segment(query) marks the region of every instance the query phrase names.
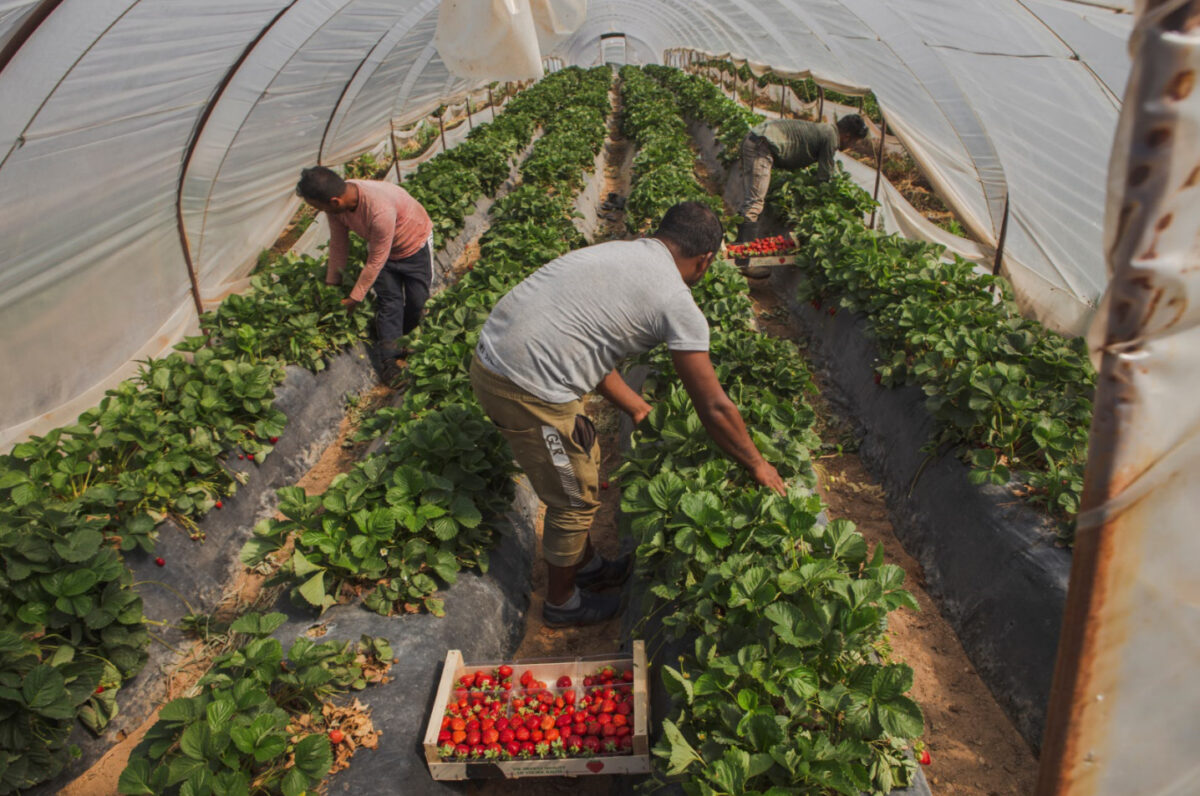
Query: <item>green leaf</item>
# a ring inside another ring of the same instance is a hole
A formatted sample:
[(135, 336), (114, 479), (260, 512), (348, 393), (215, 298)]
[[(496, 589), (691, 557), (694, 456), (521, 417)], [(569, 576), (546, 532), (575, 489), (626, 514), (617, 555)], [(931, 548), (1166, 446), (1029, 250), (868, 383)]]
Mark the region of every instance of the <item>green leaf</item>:
[(118, 790), (127, 796), (156, 796), (160, 791), (151, 786), (150, 782), (151, 762), (143, 757), (131, 756), (128, 764), (119, 777)]
[(295, 763), (297, 768), (313, 780), (319, 780), (327, 775), (333, 763), (333, 759), (330, 744), (326, 736), (319, 734), (313, 734), (305, 737), (295, 746)]
[(272, 612), (267, 614), (249, 613), (238, 618), (230, 625), (230, 629), (235, 632), (252, 635), (260, 637), (269, 635), (287, 622), (287, 616), (280, 612)]
[(299, 593), (309, 604), (317, 607), (324, 608), (326, 595), (324, 584), (324, 570), (314, 575), (297, 588)]
[(889, 701), (880, 701), (876, 703), (876, 715), (879, 722), (885, 731), (894, 737), (901, 739), (914, 738), (919, 737), (923, 731), (923, 715), (919, 706), (909, 698), (901, 696)]
[(689, 679), (684, 677), (680, 671), (668, 666), (662, 666), (662, 678), (667, 691), (673, 698), (677, 698), (681, 695), (685, 697), (687, 704), (692, 704), (694, 697), (693, 682)]
[(664, 736), (670, 747), (667, 776), (674, 777), (684, 774), (692, 764), (704, 762), (696, 751), (684, 737), (682, 733), (672, 721), (664, 719), (663, 724)]

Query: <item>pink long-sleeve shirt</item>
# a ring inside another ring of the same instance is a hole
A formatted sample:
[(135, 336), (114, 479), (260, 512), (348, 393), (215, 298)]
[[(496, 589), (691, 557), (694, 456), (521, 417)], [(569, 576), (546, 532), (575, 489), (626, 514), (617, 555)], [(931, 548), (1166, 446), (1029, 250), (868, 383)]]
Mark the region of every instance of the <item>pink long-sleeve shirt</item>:
[(329, 216), (330, 242), (326, 282), (336, 282), (346, 265), (350, 230), (364, 238), (368, 246), (367, 260), (350, 295), (355, 301), (362, 301), (388, 259), (402, 259), (412, 256), (429, 240), (433, 225), (424, 207), (403, 188), (384, 181), (346, 180), (358, 188), (359, 200), (354, 211)]

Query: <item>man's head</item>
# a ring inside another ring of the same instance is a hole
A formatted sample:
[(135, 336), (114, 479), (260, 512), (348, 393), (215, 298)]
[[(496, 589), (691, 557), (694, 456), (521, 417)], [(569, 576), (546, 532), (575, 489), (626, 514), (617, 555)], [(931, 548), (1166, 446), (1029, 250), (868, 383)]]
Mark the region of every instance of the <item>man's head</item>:
[(344, 213), (352, 209), (351, 192), (348, 185), (342, 177), (328, 167), (319, 166), (303, 169), (295, 192), (308, 204), (317, 210), (332, 214)]
[(723, 239), (723, 230), (720, 220), (708, 205), (694, 200), (673, 205), (664, 215), (652, 237), (663, 241), (671, 251), (682, 276), (689, 286), (696, 284), (708, 270), (721, 246)]
[(851, 146), (859, 140), (866, 138), (869, 132), (866, 123), (859, 114), (851, 114), (838, 119), (836, 124), (839, 137), (839, 149), (844, 150)]

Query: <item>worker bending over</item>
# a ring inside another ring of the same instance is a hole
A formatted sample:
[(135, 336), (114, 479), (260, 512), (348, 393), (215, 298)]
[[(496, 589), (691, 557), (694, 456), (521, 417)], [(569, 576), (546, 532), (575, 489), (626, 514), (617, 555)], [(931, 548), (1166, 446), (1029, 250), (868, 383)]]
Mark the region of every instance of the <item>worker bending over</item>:
[(296, 190), (298, 195), (314, 209), (326, 213), (330, 229), (329, 255), (325, 281), (332, 286), (340, 284), (346, 263), (351, 230), (366, 240), (368, 249), (366, 262), (348, 297), (341, 301), (347, 311), (353, 311), (373, 287), (376, 294), (376, 331), (384, 381), (391, 380), (398, 372), (396, 361), (400, 355), (397, 340), (415, 329), (429, 295), (432, 276), (432, 223), (424, 207), (403, 188), (385, 181), (363, 180), (346, 180), (330, 169), (320, 166), (303, 170)]
[(651, 412), (651, 406), (626, 384), (615, 368), (625, 358), (666, 343), (677, 372), (706, 430), (723, 450), (753, 474), (757, 482), (782, 494), (786, 486), (774, 467), (765, 461), (751, 440), (739, 412), (718, 381), (708, 354), (709, 326), (689, 291), (708, 270), (722, 244), (722, 227), (716, 215), (704, 203), (686, 202), (670, 208), (653, 236), (635, 241), (613, 241), (575, 250), (544, 265), (499, 300), (482, 329), (470, 370), (471, 384), (479, 402), (510, 443), (515, 457), (546, 507), (542, 547), (549, 574), (543, 621), (550, 627), (590, 624), (610, 619), (619, 611), (619, 597), (597, 592), (623, 582), (629, 574), (630, 557), (607, 561), (593, 550), (588, 533), (598, 506), (600, 452), (595, 427), (585, 415), (581, 397), (594, 390), (639, 422)]
[[(841, 118), (834, 124), (785, 119), (765, 121), (750, 130), (741, 144), (741, 163), (744, 191), (744, 198), (737, 210), (744, 220), (738, 230), (737, 243), (758, 239), (758, 219), (763, 209), (774, 164), (790, 170), (817, 164), (817, 176), (820, 181), (827, 181), (835, 170), (834, 156), (837, 150), (847, 148), (868, 135), (868, 129), (860, 115), (852, 114)], [(746, 269), (746, 259), (734, 261), (747, 275), (755, 278), (768, 275), (766, 268)]]

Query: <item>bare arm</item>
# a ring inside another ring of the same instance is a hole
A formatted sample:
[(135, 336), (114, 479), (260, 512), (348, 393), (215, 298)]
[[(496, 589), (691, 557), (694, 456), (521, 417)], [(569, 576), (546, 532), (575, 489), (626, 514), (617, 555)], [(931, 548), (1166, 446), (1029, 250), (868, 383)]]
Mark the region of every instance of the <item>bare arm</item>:
[(759, 484), (772, 489), (781, 495), (785, 493), (786, 485), (773, 466), (766, 462), (750, 438), (738, 409), (728, 397), (718, 381), (708, 353), (704, 351), (672, 351), (671, 355), (676, 369), (706, 430), (716, 443), (741, 465), (749, 470)]
[(650, 405), (624, 381), (615, 369), (608, 373), (597, 387), (596, 391), (615, 406), (630, 415), (636, 424), (641, 422), (651, 411)]
[(340, 284), (342, 273), (346, 265), (349, 240), (349, 232), (347, 227), (341, 220), (327, 214), (327, 218), (330, 232), (329, 253), (327, 265), (326, 284), (335, 285)]

